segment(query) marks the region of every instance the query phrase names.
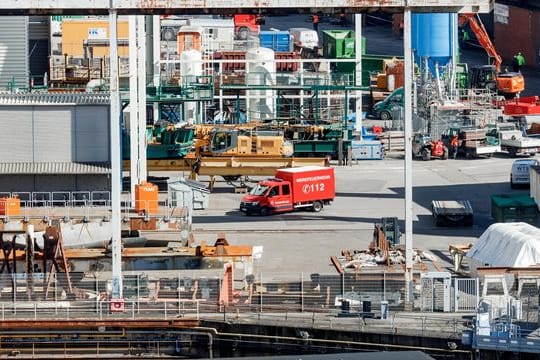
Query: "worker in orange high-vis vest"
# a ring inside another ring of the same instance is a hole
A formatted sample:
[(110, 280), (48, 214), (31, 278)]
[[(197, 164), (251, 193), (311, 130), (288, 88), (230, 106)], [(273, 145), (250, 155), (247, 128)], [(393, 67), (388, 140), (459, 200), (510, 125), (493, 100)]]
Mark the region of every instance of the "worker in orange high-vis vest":
[(451, 143), (450, 143), (453, 159), (456, 159), (458, 151), (459, 143), (457, 134), (454, 134), (451, 140)]

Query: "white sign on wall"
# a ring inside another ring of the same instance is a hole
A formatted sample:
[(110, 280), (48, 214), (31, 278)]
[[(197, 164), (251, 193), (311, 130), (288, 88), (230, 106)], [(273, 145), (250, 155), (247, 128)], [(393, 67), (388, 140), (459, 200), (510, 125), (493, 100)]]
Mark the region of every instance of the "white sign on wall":
[(88, 31), (88, 39), (107, 39), (107, 29), (105, 28), (89, 28)]
[(509, 12), (509, 6), (498, 3), (494, 3), (494, 21), (500, 23), (504, 24), (508, 24)]

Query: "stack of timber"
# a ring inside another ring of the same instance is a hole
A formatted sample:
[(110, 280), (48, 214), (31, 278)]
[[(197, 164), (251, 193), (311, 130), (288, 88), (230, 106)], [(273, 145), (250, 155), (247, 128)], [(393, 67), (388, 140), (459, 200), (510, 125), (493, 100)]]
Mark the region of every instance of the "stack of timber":
[(387, 152), (396, 151), (404, 151), (405, 145), (404, 139), (404, 135), (403, 131), (386, 131), (378, 135), (376, 139), (380, 141), (382, 145), (383, 150)]

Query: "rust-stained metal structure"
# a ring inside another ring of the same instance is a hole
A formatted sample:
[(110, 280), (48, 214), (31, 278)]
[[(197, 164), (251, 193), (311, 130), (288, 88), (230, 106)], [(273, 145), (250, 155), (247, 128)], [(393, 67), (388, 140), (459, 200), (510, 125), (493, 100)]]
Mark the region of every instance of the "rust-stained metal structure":
[(314, 0), (271, 0), (262, 2), (258, 0), (244, 0), (240, 2), (228, 0), (209, 1), (201, 0), (89, 0), (85, 1), (73, 0), (3, 0), (0, 5), (0, 15), (25, 15), (70, 14), (109, 14), (110, 9), (116, 9), (119, 14), (167, 14), (181, 11), (184, 14), (231, 14), (239, 11), (270, 14), (287, 12), (292, 13), (328, 10), (345, 11), (349, 13), (357, 13), (369, 10), (381, 9), (392, 11), (397, 11), (407, 7), (416, 11), (445, 12), (489, 12), (492, 2), (488, 0), (350, 0), (336, 0), (325, 2)]
[[(73, 292), (69, 271), (68, 261), (66, 256), (61, 233), (56, 227), (48, 226), (43, 235), (44, 240), (43, 259), (43, 271), (47, 273), (45, 285), (45, 299), (47, 299), (48, 294), (52, 278), (55, 273), (63, 272), (66, 276), (69, 293)], [(50, 266), (48, 271), (47, 269), (47, 265), (50, 260)], [(58, 263), (60, 259), (61, 263)]]

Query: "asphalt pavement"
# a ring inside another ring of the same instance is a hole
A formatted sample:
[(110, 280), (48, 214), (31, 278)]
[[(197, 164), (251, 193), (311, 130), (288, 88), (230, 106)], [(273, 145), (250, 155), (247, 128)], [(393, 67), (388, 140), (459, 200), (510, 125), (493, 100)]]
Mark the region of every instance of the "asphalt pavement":
[[(238, 208), (243, 195), (234, 193), (233, 188), (224, 182), (218, 182), (211, 196), (209, 209), (196, 211), (193, 218), (193, 226), (196, 240), (215, 241), (217, 233), (224, 233), (231, 244), (260, 246), (264, 249), (262, 258), (256, 262), (257, 269), (266, 274), (299, 278), (301, 273), (336, 274), (329, 260), (331, 255), (339, 255), (342, 249), (365, 250), (372, 239), (374, 226), (383, 217), (398, 217), (404, 234), (404, 167), (403, 154), (396, 153), (383, 160), (360, 161), (349, 166), (335, 166), (337, 197), (333, 204), (324, 208), (322, 212), (300, 211), (264, 217), (243, 215)], [(527, 189), (511, 190), (509, 182), (510, 168), (514, 159), (502, 155), (490, 158), (469, 160), (463, 159), (451, 160), (413, 161), (414, 202), (413, 231), (413, 246), (436, 255), (442, 268), (452, 269), (448, 248), (450, 244), (473, 243), (491, 223), (490, 195), (505, 193), (527, 193)], [(436, 227), (431, 215), (431, 200), (469, 200), (474, 210), (474, 226), (450, 228)]]

